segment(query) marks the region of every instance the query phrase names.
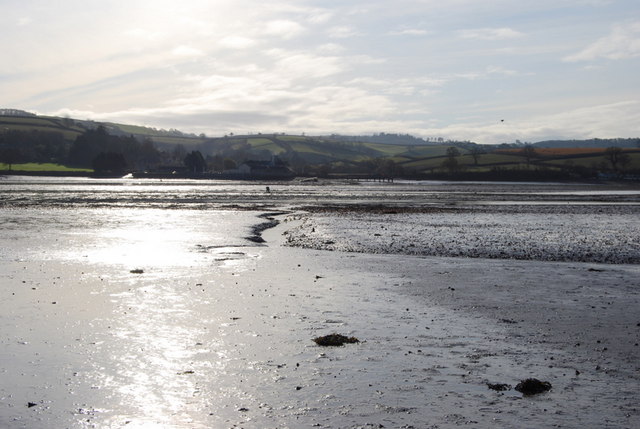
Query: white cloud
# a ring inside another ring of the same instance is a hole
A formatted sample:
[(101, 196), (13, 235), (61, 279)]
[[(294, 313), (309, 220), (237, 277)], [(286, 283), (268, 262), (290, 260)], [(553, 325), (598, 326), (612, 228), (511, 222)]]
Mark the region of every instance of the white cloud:
[(344, 66), (338, 57), (328, 56), (316, 56), (308, 54), (301, 53), (285, 56), (277, 62), (275, 73), (279, 76), (286, 77), (290, 79), (297, 79), (320, 78), (325, 77), (339, 73), (344, 70)]
[(247, 49), (255, 46), (257, 42), (253, 39), (247, 37), (241, 36), (226, 36), (219, 40), (218, 44), (224, 48), (235, 49)]
[(486, 69), (486, 73), (489, 74), (497, 74), (507, 76), (513, 76), (519, 74), (515, 70), (507, 69), (503, 67), (499, 66), (488, 66)]
[(480, 143), (493, 144), (518, 140), (534, 142), (543, 140), (561, 138), (574, 139), (611, 138), (640, 135), (640, 101), (625, 101), (622, 102), (584, 107), (555, 112), (526, 119), (520, 119), (508, 120), (503, 123), (494, 122), (490, 124), (482, 123), (458, 123), (432, 130), (433, 133), (448, 138), (466, 139)]
[(309, 11), (307, 21), (312, 24), (323, 24), (330, 21), (333, 18), (334, 14), (327, 10), (323, 10), (313, 9), (315, 10)]
[(626, 59), (640, 56), (640, 22), (631, 22), (614, 26), (610, 34), (597, 40), (578, 53), (565, 57), (565, 61), (569, 62), (588, 61), (594, 60), (598, 58), (604, 58), (614, 60)]
[(359, 35), (357, 31), (351, 27), (347, 26), (333, 26), (328, 31), (329, 37), (339, 39), (344, 39)]
[(27, 26), (27, 25), (31, 24), (32, 20), (30, 17), (22, 17), (17, 21), (17, 25), (20, 26)]
[(470, 29), (460, 30), (458, 33), (459, 37), (466, 39), (493, 40), (502, 40), (522, 37), (524, 34), (510, 28), (479, 28), (477, 29)]
[(430, 32), (426, 30), (422, 29), (403, 29), (405, 30), (400, 30), (392, 31), (388, 32), (389, 35), (396, 36), (421, 36), (425, 35), (430, 34)]
[(345, 52), (346, 48), (342, 45), (333, 43), (326, 43), (328, 44), (323, 44), (318, 47), (317, 51), (322, 54), (328, 54), (332, 55), (339, 54)]
[(194, 48), (190, 46), (186, 46), (182, 45), (184, 46), (179, 46), (175, 48), (172, 50), (172, 54), (177, 56), (184, 57), (200, 57), (205, 55), (206, 54), (202, 51), (198, 49)]
[(274, 20), (276, 21), (271, 21), (266, 24), (264, 29), (264, 33), (268, 35), (273, 36), (279, 37), (285, 39), (291, 39), (297, 36), (302, 33), (304, 29), (301, 25), (296, 22), (288, 20)]
[(147, 30), (140, 28), (135, 28), (127, 30), (123, 33), (126, 35), (135, 38), (142, 39), (147, 41), (156, 42), (166, 38), (168, 36), (165, 32), (153, 30), (154, 31)]

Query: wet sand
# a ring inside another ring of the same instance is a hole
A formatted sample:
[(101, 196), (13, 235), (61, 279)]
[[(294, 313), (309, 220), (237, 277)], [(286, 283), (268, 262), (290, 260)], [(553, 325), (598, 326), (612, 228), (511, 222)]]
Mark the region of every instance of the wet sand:
[[(445, 428), (462, 427), (637, 427), (640, 423), (638, 382), (639, 332), (638, 266), (360, 254), (285, 247), (282, 233), (298, 224), (293, 220), (263, 233), (269, 246), (203, 248), (201, 256), (210, 263), (171, 269), (171, 277), (158, 266), (139, 274), (69, 261), (16, 261), (3, 265), (2, 337), (2, 396), (0, 420), (1, 427), (159, 427), (166, 428), (291, 427), (364, 428), (385, 427)], [(513, 385), (528, 376), (551, 382), (552, 391), (527, 398), (515, 391), (498, 392), (488, 389), (486, 382)], [(357, 336), (362, 342), (337, 348), (320, 348), (311, 339), (334, 332)]]

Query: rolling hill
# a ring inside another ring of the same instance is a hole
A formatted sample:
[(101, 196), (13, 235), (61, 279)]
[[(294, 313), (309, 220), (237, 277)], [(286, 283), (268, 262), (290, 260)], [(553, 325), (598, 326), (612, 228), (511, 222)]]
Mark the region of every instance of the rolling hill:
[[(154, 164), (180, 164), (186, 153), (197, 151), (207, 158), (210, 169), (219, 171), (247, 160), (268, 160), (275, 155), (287, 163), (298, 175), (372, 175), (416, 177), (494, 175), (511, 171), (520, 174), (543, 171), (550, 176), (561, 174), (578, 177), (592, 177), (599, 173), (637, 172), (640, 168), (640, 139), (601, 139), (540, 142), (530, 145), (534, 153), (527, 155), (522, 144), (480, 145), (470, 142), (427, 140), (406, 135), (384, 133), (371, 136), (315, 136), (276, 134), (230, 135), (215, 138), (186, 133), (174, 129), (166, 130), (128, 124), (104, 123), (60, 117), (40, 116), (12, 109), (0, 109), (0, 150), (20, 150), (27, 146), (20, 139), (32, 139), (31, 146), (39, 147), (47, 146), (46, 154), (56, 154), (21, 159), (22, 163), (45, 163), (66, 164), (70, 160), (65, 156), (81, 136), (101, 125), (109, 135), (144, 142), (152, 142), (158, 154), (155, 158)], [(605, 148), (614, 146), (621, 148), (620, 163), (612, 164)], [(455, 156), (447, 155), (451, 147), (456, 147)], [(21, 163), (14, 160), (12, 170), (18, 169)], [(153, 168), (150, 161), (136, 164)], [(88, 167), (76, 164), (72, 167)]]

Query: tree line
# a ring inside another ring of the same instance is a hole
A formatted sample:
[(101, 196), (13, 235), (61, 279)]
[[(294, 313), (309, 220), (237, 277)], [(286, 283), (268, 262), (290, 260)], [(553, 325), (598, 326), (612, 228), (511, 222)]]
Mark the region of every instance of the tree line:
[(58, 132), (8, 130), (0, 134), (0, 162), (8, 164), (10, 169), (13, 164), (27, 162), (64, 164), (72, 167), (91, 168), (101, 171), (107, 171), (120, 172), (129, 169), (142, 169), (154, 166), (162, 160), (163, 156), (156, 148), (153, 142), (149, 139), (139, 140), (132, 136), (118, 136), (110, 135), (102, 125), (86, 131), (71, 142), (67, 141), (62, 133)]

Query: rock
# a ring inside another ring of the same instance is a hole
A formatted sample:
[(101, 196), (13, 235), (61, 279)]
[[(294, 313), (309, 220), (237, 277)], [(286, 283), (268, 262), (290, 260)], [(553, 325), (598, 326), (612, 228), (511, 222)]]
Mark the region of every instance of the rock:
[(339, 334), (331, 334), (322, 337), (318, 337), (312, 340), (320, 346), (341, 346), (347, 343), (357, 343), (360, 341), (354, 337), (349, 337)]
[(529, 378), (520, 382), (515, 386), (515, 390), (519, 391), (524, 395), (533, 395), (545, 392), (551, 389), (552, 387), (550, 383), (533, 378)]

